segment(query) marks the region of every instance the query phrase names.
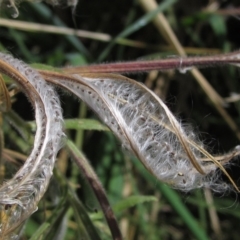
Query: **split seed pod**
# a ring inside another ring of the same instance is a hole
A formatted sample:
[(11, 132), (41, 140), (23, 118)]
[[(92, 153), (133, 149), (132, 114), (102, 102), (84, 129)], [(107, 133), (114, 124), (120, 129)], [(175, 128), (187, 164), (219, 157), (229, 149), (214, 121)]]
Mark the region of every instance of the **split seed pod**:
[(58, 151), (63, 137), (62, 126), (62, 114), (59, 100), (53, 88), (41, 77), (39, 73), (21, 61), (1, 52), (0, 55), (0, 72), (8, 76), (17, 82), (30, 100), (35, 110), (37, 129), (33, 150), (24, 164), (14, 176), (0, 187), (0, 239), (18, 239), (18, 233), (21, 228), (22, 224), (32, 213), (36, 211), (38, 203), (44, 194), (48, 186)]
[(169, 184), (175, 188), (184, 191), (188, 191), (196, 188), (209, 187), (216, 191), (225, 191), (229, 186), (218, 181), (218, 176), (217, 169), (221, 168), (223, 172), (227, 175), (237, 190), (237, 187), (223, 167), (221, 161), (225, 163), (236, 154), (235, 151), (232, 155), (215, 158), (204, 149), (203, 145), (197, 138), (193, 131), (188, 128), (184, 128), (176, 119), (162, 100), (158, 98), (155, 94), (143, 85), (133, 80), (120, 75), (110, 74), (88, 74), (65, 76), (63, 74), (53, 73), (47, 74), (43, 73), (46, 80), (54, 83), (62, 87), (75, 94), (89, 105), (122, 142), (123, 146), (130, 150), (139, 158), (146, 168), (160, 180)]

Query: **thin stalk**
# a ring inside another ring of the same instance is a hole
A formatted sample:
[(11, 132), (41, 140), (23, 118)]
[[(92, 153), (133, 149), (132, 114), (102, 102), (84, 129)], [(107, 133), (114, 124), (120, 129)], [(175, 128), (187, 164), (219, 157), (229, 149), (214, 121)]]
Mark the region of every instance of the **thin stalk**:
[(93, 190), (97, 198), (98, 199), (104, 214), (108, 224), (114, 240), (121, 240), (122, 236), (112, 209), (109, 203), (108, 199), (102, 186), (96, 174), (85, 157), (76, 147), (69, 139), (67, 142), (67, 146), (70, 152), (70, 153), (74, 160), (77, 165), (86, 178)]
[(159, 71), (166, 70), (177, 69), (181, 72), (184, 73), (194, 67), (209, 67), (225, 65), (231, 64), (236, 65), (240, 64), (240, 51), (230, 53), (226, 54), (222, 54), (210, 56), (190, 57), (181, 57), (181, 56), (173, 58), (155, 60), (139, 61), (120, 62), (114, 63), (100, 64), (96, 64), (88, 66), (72, 67), (65, 68), (63, 72), (72, 74), (79, 73), (117, 73), (121, 74), (126, 73), (130, 73), (147, 72), (153, 70), (161, 70)]

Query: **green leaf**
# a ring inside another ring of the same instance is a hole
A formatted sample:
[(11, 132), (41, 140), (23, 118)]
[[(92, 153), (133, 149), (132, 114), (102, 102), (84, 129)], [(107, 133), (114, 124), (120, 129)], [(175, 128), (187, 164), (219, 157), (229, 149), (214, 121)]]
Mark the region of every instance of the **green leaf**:
[(64, 191), (65, 192), (61, 200), (52, 213), (52, 214), (39, 228), (31, 239), (32, 240), (39, 239), (43, 239), (47, 240), (49, 239), (53, 239), (53, 237), (58, 230), (59, 226), (61, 226), (61, 222), (62, 222), (67, 211), (69, 207), (69, 205), (67, 202), (67, 196), (68, 198), (67, 192), (67, 188), (65, 188)]
[(31, 66), (32, 67), (38, 70), (47, 70), (57, 72), (61, 72), (61, 70), (57, 68), (55, 68), (49, 65), (45, 64), (38, 63), (35, 63), (31, 64)]
[[(115, 213), (120, 213), (132, 207), (138, 205), (136, 204), (141, 204), (147, 202), (158, 201), (158, 199), (156, 197), (152, 196), (131, 196), (129, 197), (124, 199), (112, 207)], [(102, 212), (98, 212), (91, 215), (91, 218), (95, 220), (98, 220), (103, 218), (103, 216)]]
[(69, 62), (70, 65), (74, 66), (87, 65), (88, 61), (87, 63), (87, 60), (84, 55), (83, 55), (79, 53), (68, 53), (67, 55), (66, 53), (66, 58)]
[(141, 204), (147, 202), (158, 201), (158, 199), (156, 197), (152, 196), (131, 196), (123, 200), (116, 204), (113, 208), (115, 212), (121, 212), (125, 210), (138, 204)]
[(30, 234), (33, 236), (28, 240), (37, 240), (41, 239), (41, 237), (47, 229), (51, 228), (50, 227), (50, 223), (46, 222), (44, 223), (38, 228), (36, 232), (33, 233), (35, 234)]
[(217, 36), (222, 35), (226, 35), (227, 31), (225, 21), (222, 16), (216, 15), (212, 15), (209, 20), (210, 23), (213, 30)]
[(74, 129), (79, 130), (77, 129), (88, 130), (107, 131), (109, 131), (109, 128), (102, 124), (98, 121), (93, 119), (69, 119), (65, 120), (65, 128), (68, 129)]
[(95, 240), (101, 240), (95, 228), (84, 207), (80, 200), (79, 200), (75, 194), (75, 193), (70, 190), (69, 193), (69, 200), (74, 210), (74, 216), (78, 225), (82, 226), (83, 225), (85, 229), (84, 229), (88, 234), (90, 239)]
[[(164, 184), (160, 182), (156, 185), (156, 187), (167, 200), (172, 207), (181, 218), (182, 220), (186, 225), (195, 237), (199, 240), (205, 240), (209, 239), (206, 234), (204, 230), (200, 227), (200, 225), (196, 219), (193, 216), (182, 201), (177, 192), (172, 189), (165, 184)], [(145, 170), (142, 164), (137, 159), (133, 159), (133, 162), (136, 167), (139, 171), (143, 172), (143, 177), (149, 182), (156, 182), (156, 178), (149, 173), (149, 172)]]

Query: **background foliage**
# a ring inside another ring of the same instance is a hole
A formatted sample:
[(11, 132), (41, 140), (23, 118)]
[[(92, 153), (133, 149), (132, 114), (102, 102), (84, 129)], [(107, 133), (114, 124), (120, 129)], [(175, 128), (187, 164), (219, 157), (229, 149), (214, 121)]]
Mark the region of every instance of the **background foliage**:
[[(118, 219), (123, 234), (128, 240), (139, 239), (238, 239), (240, 211), (237, 194), (217, 195), (212, 196), (207, 190), (199, 190), (188, 193), (178, 192), (159, 182), (146, 171), (138, 161), (123, 149), (117, 139), (97, 121), (93, 121), (97, 117), (85, 105), (67, 94), (59, 91), (65, 118), (67, 135), (87, 156), (100, 179), (104, 187)], [(15, 26), (0, 28), (0, 50), (10, 52), (15, 56), (29, 63), (41, 63), (57, 67), (105, 62), (166, 57), (177, 55), (172, 46), (167, 45), (165, 39), (151, 22), (147, 23), (142, 17), (146, 14), (138, 1), (131, 0), (93, 1), (80, 0), (73, 13), (70, 8), (54, 8), (42, 3), (22, 3), (19, 8), (20, 14), (17, 20), (79, 29), (97, 33), (105, 33), (113, 38), (120, 35), (125, 37), (117, 41), (100, 41), (96, 37), (81, 37), (36, 31), (18, 31)], [(103, 219), (99, 205), (92, 191), (68, 155), (64, 148), (60, 153), (53, 179), (45, 198), (40, 202), (39, 209), (27, 222), (22, 239), (97, 239), (97, 235), (103, 239), (111, 239), (107, 225)], [(214, 153), (226, 152), (238, 145), (239, 139), (217, 111), (190, 73), (183, 74), (178, 71), (133, 75), (129, 76), (144, 83), (166, 101), (171, 110), (182, 119), (184, 124), (189, 122), (201, 134), (199, 135)], [(182, 0), (168, 6), (164, 14), (188, 54), (198, 55), (230, 51), (239, 48), (239, 21), (232, 9), (238, 10), (235, 1), (196, 1)], [(4, 134), (4, 147), (27, 155), (32, 147), (34, 125), (32, 108), (23, 94), (18, 93), (13, 99), (12, 111), (3, 115), (2, 127)], [(224, 98), (239, 92), (239, 70), (234, 67), (221, 67), (201, 70), (215, 90)], [(240, 104), (238, 100), (228, 104), (226, 109), (239, 127)], [(19, 165), (20, 161), (14, 164), (9, 164), (8, 160), (4, 178), (10, 177)], [(229, 171), (237, 183), (239, 172), (238, 161)], [(6, 9), (1, 9), (0, 17), (12, 19)], [(139, 42), (144, 43), (145, 47), (140, 47)], [(126, 38), (137, 42), (131, 43)], [(92, 232), (92, 236), (86, 233), (88, 231)], [(132, 29), (133, 22), (136, 30)]]

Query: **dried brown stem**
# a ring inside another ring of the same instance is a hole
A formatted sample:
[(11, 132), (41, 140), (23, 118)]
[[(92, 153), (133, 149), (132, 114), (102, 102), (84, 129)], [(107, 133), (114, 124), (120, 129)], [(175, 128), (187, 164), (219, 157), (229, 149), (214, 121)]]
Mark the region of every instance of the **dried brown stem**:
[(97, 176), (93, 170), (85, 156), (78, 151), (79, 152), (77, 152), (72, 149), (76, 147), (69, 141), (68, 142), (68, 149), (75, 162), (79, 168), (86, 178), (93, 190), (100, 204), (108, 224), (113, 238), (115, 240), (122, 240), (122, 236), (116, 219), (113, 211), (111, 207), (105, 192)]

